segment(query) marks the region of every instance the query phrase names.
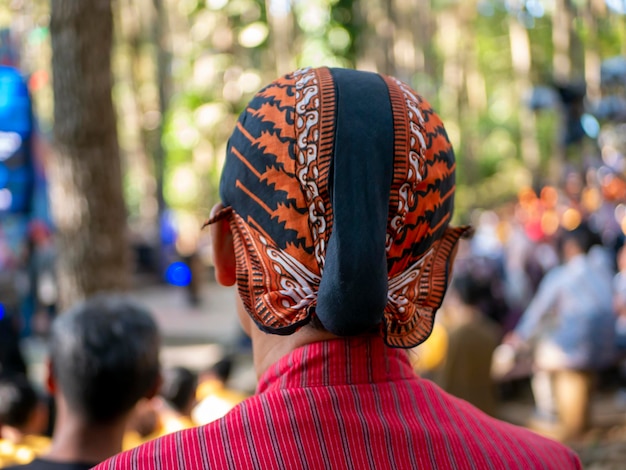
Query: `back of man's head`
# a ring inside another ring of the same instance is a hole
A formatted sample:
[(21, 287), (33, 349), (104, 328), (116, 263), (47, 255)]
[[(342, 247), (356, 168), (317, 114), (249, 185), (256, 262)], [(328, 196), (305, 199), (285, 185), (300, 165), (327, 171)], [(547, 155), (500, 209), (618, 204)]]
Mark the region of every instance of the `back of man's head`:
[(57, 391), (63, 395), (70, 409), (91, 423), (106, 423), (121, 417), (131, 410), (138, 400), (155, 389), (159, 375), (159, 353), (160, 341), (157, 326), (148, 311), (123, 296), (98, 295), (78, 305), (56, 319), (52, 327), (50, 342), (50, 355), (53, 375)]
[(359, 71), (324, 67), (295, 71), (276, 80), (256, 94), (241, 115), (229, 142), (220, 185), (223, 209), (213, 214), (209, 224), (229, 221), (236, 260), (236, 280), (244, 308), (259, 328), (268, 333), (290, 335), (306, 324), (319, 325), (336, 336), (356, 336), (377, 331), (391, 347), (412, 347), (427, 339), (447, 287), (450, 263), (458, 239), (468, 228), (451, 228), (455, 182), (455, 156), (442, 123), (429, 104), (408, 85), (389, 76)]
[(23, 430), (27, 425), (32, 415), (36, 410), (39, 403), (39, 398), (36, 391), (26, 377), (19, 375), (5, 375), (0, 378), (0, 425), (10, 426), (19, 430)]

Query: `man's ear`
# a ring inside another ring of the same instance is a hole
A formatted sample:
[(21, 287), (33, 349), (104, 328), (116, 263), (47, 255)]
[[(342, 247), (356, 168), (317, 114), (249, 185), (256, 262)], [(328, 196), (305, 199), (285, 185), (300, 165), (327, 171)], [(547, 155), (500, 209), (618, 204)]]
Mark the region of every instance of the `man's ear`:
[(51, 360), (47, 358), (45, 368), (46, 375), (45, 380), (46, 388), (50, 395), (53, 396), (55, 395), (57, 387), (55, 377), (54, 379), (53, 366)]
[[(234, 248), (234, 243), (229, 221), (226, 219), (221, 219), (210, 225), (210, 231), (212, 243), (212, 252), (216, 279), (218, 283), (224, 286), (233, 286), (236, 282), (236, 260)], [(212, 208), (211, 217), (224, 207), (219, 203)]]

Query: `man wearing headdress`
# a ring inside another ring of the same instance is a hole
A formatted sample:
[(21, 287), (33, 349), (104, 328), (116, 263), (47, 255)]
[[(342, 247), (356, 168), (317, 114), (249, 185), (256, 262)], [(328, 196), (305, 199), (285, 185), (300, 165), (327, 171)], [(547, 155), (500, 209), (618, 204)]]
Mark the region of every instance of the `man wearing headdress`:
[(256, 394), (213, 423), (159, 439), (107, 461), (98, 468), (173, 469), (220, 468), (314, 469), (517, 468), (581, 468), (577, 455), (562, 445), (490, 417), (415, 375), (405, 350), (427, 339), (446, 289), (457, 241), (469, 228), (449, 228), (453, 205), (455, 161), (443, 124), (426, 101), (405, 84), (391, 77), (345, 69), (302, 69), (278, 79), (255, 95), (243, 112), (230, 139), (220, 187), (222, 203), (215, 207), (210, 220), (217, 280), (224, 285), (238, 287), (238, 312), (243, 327), (252, 339), (254, 363), (259, 380)]

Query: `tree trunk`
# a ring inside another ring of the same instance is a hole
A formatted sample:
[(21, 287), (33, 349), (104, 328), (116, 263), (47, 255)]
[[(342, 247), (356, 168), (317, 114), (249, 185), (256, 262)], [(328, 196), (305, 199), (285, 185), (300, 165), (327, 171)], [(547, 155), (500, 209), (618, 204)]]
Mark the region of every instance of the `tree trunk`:
[[(293, 55), (293, 45), (295, 41), (294, 30), (294, 23), (292, 9), (278, 12), (272, 12), (271, 4), (271, 0), (265, 0), (265, 6), (267, 17), (267, 22), (270, 29), (270, 45), (269, 62), (275, 66), (275, 76), (278, 77), (290, 72), (293, 67), (292, 59)], [(271, 69), (268, 63), (268, 69)]]
[(165, 7), (162, 0), (154, 0), (156, 15), (154, 26), (153, 35), (154, 42), (156, 46), (157, 76), (157, 82), (159, 97), (159, 110), (161, 118), (158, 126), (156, 130), (156, 140), (153, 152), (156, 178), (156, 191), (158, 208), (159, 224), (166, 207), (163, 190), (164, 186), (165, 151), (162, 143), (163, 127), (163, 121), (167, 108), (169, 100), (169, 78), (170, 74), (169, 67), (170, 59), (168, 49), (165, 44), (167, 36), (166, 33), (166, 14)]
[[(563, 85), (570, 83), (572, 76), (572, 72), (571, 53), (570, 49), (572, 40), (571, 35), (571, 26), (572, 17), (569, 4), (569, 0), (556, 0), (552, 23), (553, 61), (552, 59), (553, 73), (553, 79), (555, 83)], [(567, 158), (567, 148), (562, 139), (562, 135), (565, 130), (566, 123), (563, 115), (560, 115), (560, 129), (556, 137), (555, 148), (550, 164), (549, 172), (551, 179), (555, 181), (561, 177), (561, 172)]]
[(65, 308), (77, 301), (99, 291), (113, 291), (126, 289), (129, 278), (129, 255), (126, 238), (126, 212), (122, 192), (121, 165), (112, 97), (111, 56), (113, 21), (110, 0), (77, 1), (73, 0), (52, 0), (50, 28), (53, 56), (52, 60), (54, 103), (54, 137), (57, 155), (51, 165), (50, 184), (51, 204), (57, 227), (59, 247), (58, 270), (61, 308)]
[(565, 83), (570, 81), (572, 72), (571, 54), (570, 50), (572, 39), (571, 25), (572, 19), (572, 15), (569, 4), (569, 0), (555, 0), (555, 11), (553, 16), (552, 35), (553, 46), (554, 50), (553, 55), (553, 76), (557, 83)]
[(414, 6), (410, 0), (394, 0), (389, 2), (391, 10), (389, 14), (394, 25), (393, 38), (393, 48), (388, 53), (393, 53), (395, 68), (395, 77), (410, 84), (413, 76), (418, 70), (423, 72), (423, 52), (421, 48), (422, 43), (415, 37), (418, 29), (416, 25), (417, 21), (416, 15), (411, 14)]
[[(134, 179), (133, 184), (139, 188), (140, 194), (137, 211), (141, 223), (158, 229), (158, 212), (156, 192), (156, 184), (151, 154), (152, 148), (156, 145), (153, 141), (160, 138), (160, 134), (155, 138), (154, 126), (158, 125), (161, 119), (158, 103), (148, 99), (142, 99), (141, 88), (148, 80), (142, 67), (142, 62), (145, 58), (144, 45), (151, 42), (148, 31), (154, 22), (151, 1), (124, 0), (118, 2), (113, 21), (118, 24), (121, 37), (121, 46), (117, 45), (123, 52), (117, 55), (123, 65), (118, 68), (122, 71), (117, 79), (125, 83), (130, 90), (122, 96), (118, 97), (119, 128), (125, 130), (127, 141), (125, 148), (123, 138), (120, 138), (120, 146), (126, 150), (122, 161), (126, 171), (126, 178), (130, 176)], [(146, 115), (151, 115), (150, 122), (146, 123)]]
[[(456, 93), (459, 105), (458, 116), (458, 123), (461, 136), (462, 156), (464, 160), (465, 181), (472, 183), (479, 181), (480, 175), (479, 166), (480, 148), (479, 121), (481, 97), (480, 84), (477, 89), (473, 89), (482, 79), (477, 73), (478, 61), (476, 37), (472, 27), (477, 13), (476, 0), (467, 0), (459, 3), (457, 14), (458, 34), (457, 32), (455, 51), (456, 56), (455, 60), (459, 75), (456, 84)], [(441, 33), (448, 34), (444, 28)]]
[(530, 91), (531, 85), (531, 79), (530, 75), (532, 62), (531, 57), (530, 39), (526, 28), (515, 17), (509, 17), (509, 34), (514, 80), (516, 99), (520, 103), (519, 116), (521, 143), (521, 156), (526, 166), (532, 173), (534, 179), (539, 178), (540, 152), (536, 136), (535, 115), (523, 102), (524, 94)]
[(598, 16), (605, 6), (604, 2), (596, 0), (590, 0), (586, 5), (584, 10), (583, 17), (585, 25), (588, 31), (584, 51), (584, 58), (585, 80), (587, 87), (587, 96), (592, 102), (601, 99), (601, 76), (600, 78), (601, 62), (598, 32)]
[(431, 85), (438, 82), (437, 64), (438, 66), (438, 54), (433, 39), (436, 34), (436, 24), (432, 8), (431, 0), (419, 0), (416, 10), (420, 12), (417, 16), (418, 28), (416, 35), (420, 44), (420, 49), (423, 55), (423, 65), (422, 70), (431, 81)]
[(395, 76), (396, 72), (393, 50), (394, 43), (393, 38), (395, 27), (392, 20), (392, 5), (390, 1), (384, 0), (371, 0), (367, 2), (355, 2), (355, 16), (357, 21), (364, 25), (364, 33), (357, 39), (358, 59), (355, 66), (360, 69), (369, 70)]

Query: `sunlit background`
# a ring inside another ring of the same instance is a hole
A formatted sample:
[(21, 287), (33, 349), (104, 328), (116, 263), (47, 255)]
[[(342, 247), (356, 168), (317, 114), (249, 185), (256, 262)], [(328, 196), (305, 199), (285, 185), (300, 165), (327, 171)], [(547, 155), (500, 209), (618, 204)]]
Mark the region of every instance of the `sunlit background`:
[[(556, 253), (548, 248), (560, 228), (571, 230), (588, 221), (612, 254), (626, 235), (626, 0), (114, 0), (113, 101), (117, 116), (117, 137), (109, 133), (109, 142), (120, 141), (128, 232), (121, 221), (109, 234), (125, 236), (97, 243), (84, 236), (81, 241), (102, 251), (82, 265), (78, 255), (60, 276), (57, 264), (74, 255), (73, 237), (92, 223), (86, 195), (93, 187), (67, 184), (77, 191), (58, 203), (64, 217), (53, 222), (48, 194), (56, 182), (56, 197), (63, 197), (63, 183), (50, 162), (73, 162), (83, 155), (55, 150), (52, 50), (49, 0), (3, 0), (0, 4), (0, 64), (16, 67), (28, 86), (7, 91), (10, 81), (0, 81), (0, 321), (20, 312), (26, 337), (46, 331), (33, 317), (48, 319), (61, 309), (59, 279), (93, 277), (95, 282), (75, 287), (68, 300), (75, 301), (100, 289), (98, 283), (129, 269), (131, 265), (97, 267), (128, 240), (134, 256), (133, 284), (111, 282), (102, 289), (131, 287), (154, 312), (166, 337), (167, 354), (182, 344), (240, 346), (241, 337), (234, 310), (235, 293), (218, 289), (210, 280), (211, 263), (208, 234), (201, 229), (218, 197), (218, 184), (227, 141), (239, 114), (255, 92), (278, 76), (299, 67), (325, 65), (357, 68), (389, 74), (404, 80), (425, 97), (441, 115), (457, 156), (457, 191), (454, 223), (472, 223), (477, 230), (472, 241), (462, 246), (456, 273), (463, 269), (463, 252), (476, 263), (464, 266), (481, 276), (491, 261), (493, 280), (502, 281), (501, 261), (519, 262), (511, 247), (528, 256), (542, 274), (559, 262)], [(14, 152), (24, 143), (18, 128), (30, 115), (2, 115), (4, 109), (30, 109), (30, 94), (35, 124), (31, 163)], [(419, 368), (432, 369), (444, 356), (446, 337), (440, 324), (419, 354)], [(527, 303), (533, 294), (512, 276), (509, 281), (519, 300)], [(205, 359), (195, 350), (185, 352), (184, 361)], [(488, 293), (497, 301), (505, 288), (495, 288)], [(19, 209), (27, 196), (34, 199), (31, 207)], [(12, 299), (1, 287), (10, 283), (14, 289)], [(20, 189), (22, 171), (31, 189)], [(441, 353), (429, 357), (428, 347)], [(505, 309), (495, 306), (502, 317)]]
[[(412, 84), (441, 113), (459, 160), (457, 218), (466, 218), (474, 207), (492, 207), (515, 196), (523, 187), (558, 182), (561, 166), (593, 158), (599, 143), (602, 158), (611, 168), (623, 169), (623, 134), (606, 119), (610, 110), (601, 109), (601, 99), (614, 92), (611, 83), (602, 84), (603, 61), (626, 54), (626, 2), (617, 0), (483, 0), (479, 1), (427, 0), (266, 0), (162, 0), (120, 0), (115, 2), (116, 36), (114, 55), (115, 101), (117, 107), (119, 136), (125, 163), (125, 192), (132, 228), (143, 236), (155, 232), (159, 213), (170, 207), (178, 231), (187, 235), (177, 242), (182, 253), (196, 245), (200, 224), (217, 198), (217, 185), (226, 142), (239, 112), (254, 92), (270, 80), (297, 67), (324, 65), (355, 67), (392, 74)], [(50, 134), (52, 110), (48, 1), (13, 0), (0, 6), (0, 23), (5, 44), (10, 36), (34, 97), (37, 120), (44, 134)], [(587, 85), (586, 110), (581, 123), (584, 134), (564, 144), (564, 112), (556, 85), (575, 87), (585, 80)], [(162, 190), (165, 204), (159, 207), (159, 194)]]

